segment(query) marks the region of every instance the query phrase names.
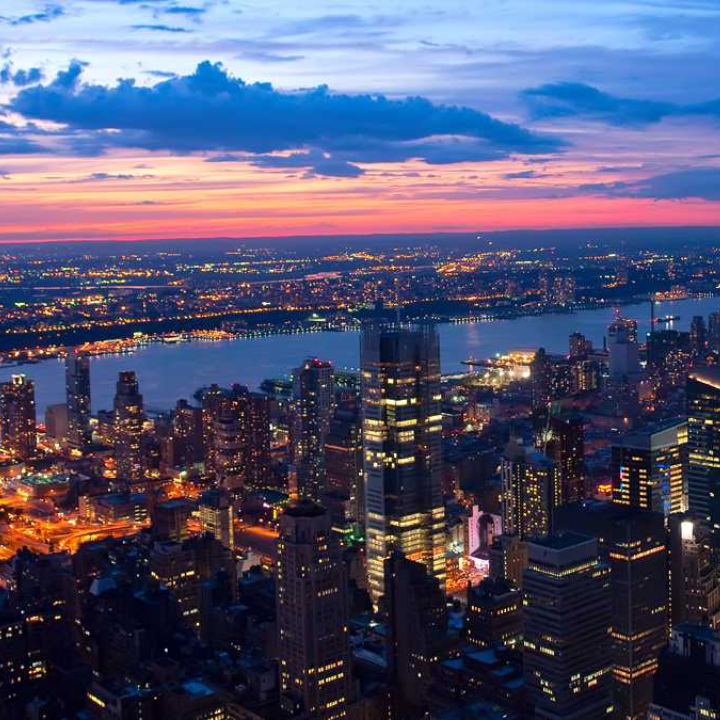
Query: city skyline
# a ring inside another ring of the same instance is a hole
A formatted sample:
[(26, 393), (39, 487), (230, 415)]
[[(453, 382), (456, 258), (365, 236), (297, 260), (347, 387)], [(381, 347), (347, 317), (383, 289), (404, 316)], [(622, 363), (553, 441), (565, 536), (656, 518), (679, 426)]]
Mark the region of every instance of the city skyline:
[(427, 3), (421, 6), (401, 0), (380, 6), (349, 0), (340, 6), (320, 0), (293, 7), (285, 3), (76, 0), (60, 3), (11, 0), (0, 18), (0, 99), (5, 107), (0, 133), (3, 226), (0, 242), (397, 233), (480, 232), (500, 229), (719, 224), (717, 144), (718, 96), (712, 71), (720, 53), (716, 29), (720, 11), (714, 2), (623, 0), (603, 4), (552, 2)]

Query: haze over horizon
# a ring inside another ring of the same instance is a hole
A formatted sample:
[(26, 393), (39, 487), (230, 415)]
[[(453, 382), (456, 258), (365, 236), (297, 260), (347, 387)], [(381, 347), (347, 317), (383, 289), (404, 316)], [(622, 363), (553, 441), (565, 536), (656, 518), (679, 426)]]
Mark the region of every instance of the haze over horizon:
[(0, 242), (378, 235), (495, 232), (502, 230), (674, 226), (720, 226), (720, 96), (715, 69), (720, 63), (720, 5), (714, 0), (613, 0), (604, 3), (516, 0), (363, 3), (310, 0), (302, 5), (275, 0), (65, 0), (7, 0), (0, 16)]

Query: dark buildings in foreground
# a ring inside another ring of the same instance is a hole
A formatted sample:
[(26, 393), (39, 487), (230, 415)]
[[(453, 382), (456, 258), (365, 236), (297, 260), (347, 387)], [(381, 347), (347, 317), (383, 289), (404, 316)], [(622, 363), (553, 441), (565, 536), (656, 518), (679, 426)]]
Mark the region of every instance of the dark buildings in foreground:
[(667, 542), (662, 514), (606, 502), (589, 501), (567, 505), (557, 510), (556, 519), (559, 530), (586, 534), (597, 537), (600, 557), (610, 570), (610, 590), (612, 598), (611, 632), (612, 644), (612, 670), (617, 717), (629, 719), (644, 718), (652, 699), (654, 678), (660, 654), (667, 642), (669, 615)]
[(303, 500), (287, 509), (280, 518), (276, 584), (277, 620), (279, 635), (278, 657), (282, 702), (286, 709), (306, 718), (324, 718), (341, 717), (352, 700), (353, 689), (348, 634), (348, 617), (347, 580), (336, 537), (331, 531), (330, 517), (325, 509), (309, 500)]
[(599, 559), (597, 540), (573, 533), (563, 533), (528, 543), (528, 565), (523, 578), (524, 604), (524, 673), (527, 696), (534, 717), (556, 720), (599, 720), (613, 713), (611, 628), (612, 604), (609, 567)]

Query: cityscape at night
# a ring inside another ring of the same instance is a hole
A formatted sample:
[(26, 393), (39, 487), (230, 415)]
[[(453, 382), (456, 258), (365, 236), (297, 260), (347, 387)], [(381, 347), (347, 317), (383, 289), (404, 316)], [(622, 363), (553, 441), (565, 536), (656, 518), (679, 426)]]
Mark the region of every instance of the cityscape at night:
[(0, 720), (720, 720), (720, 100), (720, 3), (716, 0), (393, 0), (380, 4), (353, 0), (1, 0), (0, 5)]

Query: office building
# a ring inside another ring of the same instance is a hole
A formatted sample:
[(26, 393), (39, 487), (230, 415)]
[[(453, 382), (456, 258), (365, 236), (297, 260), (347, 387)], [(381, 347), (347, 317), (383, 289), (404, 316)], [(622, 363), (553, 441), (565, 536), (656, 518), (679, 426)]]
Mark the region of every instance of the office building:
[(119, 374), (114, 402), (114, 453), (117, 479), (130, 483), (136, 483), (142, 480), (145, 474), (144, 461), (142, 451), (142, 438), (144, 419), (143, 398), (139, 391), (138, 382), (134, 371), (124, 371)]
[(287, 509), (280, 517), (276, 581), (277, 624), (279, 632), (278, 656), (282, 703), (297, 710), (301, 717), (324, 718), (341, 717), (351, 699), (352, 685), (348, 631), (347, 582), (339, 545), (331, 530), (331, 521), (326, 509), (305, 499)]
[(692, 318), (690, 326), (690, 351), (693, 356), (698, 357), (702, 357), (707, 349), (707, 330), (704, 318), (698, 315)]
[(179, 399), (172, 415), (169, 435), (164, 439), (162, 453), (164, 462), (167, 467), (178, 468), (201, 462), (203, 458), (203, 436), (202, 409), (191, 405), (184, 399)]
[(533, 709), (533, 717), (556, 720), (598, 720), (609, 717), (613, 710), (611, 670), (612, 666), (610, 569), (599, 560), (597, 540), (573, 533), (564, 533), (528, 543), (528, 565), (523, 578), (524, 604), (524, 676), (528, 700)]
[(429, 574), (426, 564), (409, 560), (396, 551), (385, 562), (385, 591), (384, 606), (388, 617), (387, 652), (389, 671), (395, 697), (396, 716), (401, 717), (413, 716), (411, 709), (425, 708), (424, 695), (433, 682), (433, 670), (439, 666), (446, 641), (447, 627), (447, 609), (444, 591), (438, 579)]
[(576, 358), (586, 356), (592, 352), (592, 342), (586, 339), (585, 335), (578, 332), (574, 332), (569, 337), (569, 356), (572, 358)]
[(586, 476), (585, 468), (584, 431), (584, 422), (582, 416), (575, 414), (548, 414), (539, 418), (539, 428), (537, 445), (548, 458), (556, 462), (560, 469), (561, 493), (561, 502), (566, 503), (584, 499), (586, 492), (585, 484)]
[(91, 442), (92, 436), (90, 425), (91, 409), (90, 359), (76, 348), (68, 348), (65, 360), (65, 373), (66, 401), (68, 417), (68, 424), (67, 443), (69, 447), (81, 452), (85, 450)]
[(334, 381), (332, 364), (315, 358), (309, 358), (299, 367), (295, 369), (293, 376), (293, 395), (291, 433), (292, 456), (297, 479), (297, 490), (299, 495), (319, 502), (325, 490), (325, 441), (334, 409)]
[(365, 523), (362, 430), (359, 403), (354, 400), (338, 404), (331, 421), (325, 440), (325, 458), (326, 492), (342, 499), (346, 507), (345, 519), (359, 527), (363, 533)]
[(685, 511), (687, 504), (685, 484), (686, 480), (688, 424), (683, 418), (626, 435), (612, 447), (612, 470), (613, 502), (658, 512), (666, 516)]
[(672, 625), (676, 626), (682, 623), (708, 626), (714, 630), (720, 629), (720, 565), (717, 547), (713, 545), (712, 531), (703, 523), (688, 514), (671, 515), (669, 526), (671, 566), (670, 564)]
[(201, 531), (210, 533), (226, 547), (232, 550), (235, 546), (234, 527), (234, 510), (228, 492), (221, 488), (217, 488), (206, 492), (201, 495), (199, 503), (199, 512)]
[(587, 534), (598, 538), (600, 558), (610, 567), (611, 594), (613, 599), (612, 633), (614, 696), (618, 717), (628, 720), (644, 720), (652, 699), (654, 678), (658, 668), (659, 657), (666, 644), (669, 621), (668, 560), (665, 519), (661, 513), (605, 502), (590, 501), (562, 506), (556, 514), (557, 530)]
[(707, 340), (709, 349), (716, 352), (720, 352), (720, 311), (715, 311), (709, 315), (708, 322)]
[(439, 343), (436, 329), (431, 326), (390, 326), (367, 328), (361, 338), (362, 395), (366, 528), (366, 549), (369, 589), (375, 603), (384, 592), (384, 560), (394, 551), (400, 552), (408, 559), (425, 563), (429, 573), (444, 585), (446, 570), (445, 547), (445, 514), (442, 494), (441, 449), (442, 422)]
[(522, 637), (522, 592), (505, 579), (486, 578), (478, 586), (468, 588), (465, 622), (465, 638), (474, 645), (483, 648), (504, 646), (512, 648), (518, 647)]
[(11, 376), (11, 380), (0, 384), (0, 441), (4, 450), (14, 458), (20, 460), (26, 460), (31, 458), (36, 454), (37, 446), (35, 394), (33, 381), (27, 379), (25, 375), (20, 374)]
[(513, 588), (522, 588), (522, 580), (524, 571), (527, 566), (527, 544), (516, 535), (499, 534), (494, 538), (489, 553), (490, 577), (496, 580), (501, 579), (507, 581)]
[(541, 537), (552, 532), (554, 511), (562, 502), (561, 470), (559, 464), (531, 447), (524, 446), (516, 440), (511, 440), (506, 447), (501, 466), (502, 508), (502, 524), (503, 534), (517, 535), (522, 539), (533, 537)]
[(704, 367), (691, 372), (688, 378), (686, 390), (688, 421), (688, 510), (715, 532), (720, 528), (720, 367)]
[(637, 321), (618, 317), (608, 328), (608, 340), (607, 345), (609, 356), (609, 371), (611, 382), (633, 384), (640, 379), (640, 368), (637, 338)]

